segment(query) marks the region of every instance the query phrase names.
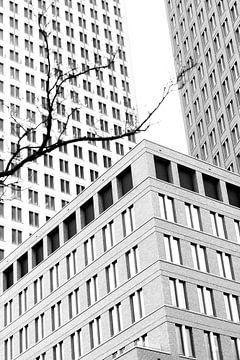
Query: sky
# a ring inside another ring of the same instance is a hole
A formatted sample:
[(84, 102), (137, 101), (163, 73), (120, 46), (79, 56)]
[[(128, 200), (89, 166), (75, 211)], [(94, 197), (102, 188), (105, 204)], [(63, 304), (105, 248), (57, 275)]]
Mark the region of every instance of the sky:
[[(175, 75), (172, 52), (164, 1), (165, 0), (150, 0), (146, 1), (134, 0), (124, 0), (130, 46), (130, 54), (132, 66), (132, 70), (135, 87), (139, 121), (143, 120), (154, 107), (161, 97), (163, 88)], [(178, 151), (187, 153), (187, 148), (179, 98), (177, 90), (169, 95), (161, 106), (157, 113), (152, 119), (152, 126), (144, 133), (144, 137), (160, 144), (171, 148)]]

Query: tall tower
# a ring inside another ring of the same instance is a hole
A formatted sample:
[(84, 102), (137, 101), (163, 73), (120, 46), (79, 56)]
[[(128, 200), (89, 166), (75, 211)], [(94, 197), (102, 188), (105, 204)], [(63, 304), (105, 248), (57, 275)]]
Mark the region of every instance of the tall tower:
[[(95, 134), (106, 135), (113, 134), (117, 135), (125, 130), (126, 123), (135, 121), (133, 103), (130, 92), (131, 84), (127, 51), (127, 40), (124, 33), (125, 28), (124, 17), (121, 1), (79, 0), (37, 0), (0, 0), (0, 163), (2, 167), (16, 147), (19, 136), (19, 126), (35, 128), (46, 114), (44, 105), (47, 65), (44, 44), (39, 30), (38, 19), (40, 13), (47, 29), (52, 69), (52, 74), (57, 69), (64, 72), (73, 67), (84, 70), (88, 66), (106, 64), (112, 53), (118, 53), (114, 62), (108, 69), (90, 72), (66, 84), (62, 91), (55, 110), (56, 114), (52, 142), (56, 140), (68, 121), (65, 131), (65, 137), (77, 137), (81, 135)], [(65, 205), (110, 166), (134, 146), (135, 137), (110, 142), (106, 141), (101, 142), (79, 143), (58, 149), (35, 162), (29, 163), (11, 180), (17, 183), (4, 191), (4, 198), (8, 200), (0, 204), (0, 257), (7, 253), (31, 234), (58, 210)], [(38, 139), (35, 132), (31, 131), (26, 144), (37, 145)], [(68, 120), (66, 115), (77, 108)], [(45, 130), (41, 124), (41, 137)]]
[(213, 163), (234, 172), (240, 172), (240, 135), (239, 131), (240, 121), (239, 117), (240, 97), (240, 71), (240, 2), (235, 0), (199, 0), (181, 1), (166, 0), (166, 6), (168, 15), (176, 69), (178, 73), (185, 66), (192, 62), (195, 66), (187, 75), (183, 86), (180, 91), (186, 131), (190, 153), (194, 156)]

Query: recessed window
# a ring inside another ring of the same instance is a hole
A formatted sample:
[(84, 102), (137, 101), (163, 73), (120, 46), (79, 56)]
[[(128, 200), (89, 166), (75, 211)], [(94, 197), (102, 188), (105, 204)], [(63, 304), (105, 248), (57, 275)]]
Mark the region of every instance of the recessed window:
[(4, 291), (13, 285), (13, 265), (11, 265), (4, 271), (3, 272), (3, 289)]
[(64, 220), (64, 241), (67, 241), (75, 235), (77, 231), (76, 224), (76, 214), (74, 211), (68, 218)]
[(189, 190), (193, 191), (197, 191), (197, 189), (195, 177), (195, 171), (189, 168), (182, 166), (178, 165), (178, 169), (180, 184), (180, 186)]
[(32, 266), (34, 267), (36, 266), (43, 261), (44, 256), (43, 255), (43, 240), (40, 240), (39, 242), (32, 247)]
[(118, 193), (119, 197), (121, 197), (131, 190), (133, 186), (132, 177), (131, 168), (130, 166), (127, 168), (121, 173), (117, 176), (118, 186)]
[(59, 228), (57, 227), (51, 231), (48, 235), (47, 237), (48, 241), (48, 255), (49, 255), (55, 251), (60, 246), (59, 239)]
[(221, 197), (220, 189), (219, 184), (219, 180), (216, 178), (203, 174), (202, 177), (203, 177), (203, 181), (205, 193), (206, 196), (213, 198), (217, 200), (222, 200)]
[(17, 261), (17, 267), (18, 271), (17, 276), (19, 280), (21, 278), (28, 273), (28, 253), (26, 252), (25, 254), (20, 257)]
[(112, 184), (110, 183), (104, 187), (104, 188), (99, 191), (99, 201), (100, 213), (104, 211), (113, 204), (112, 188)]
[(227, 190), (228, 196), (229, 204), (238, 207), (240, 207), (240, 189), (239, 187), (232, 184), (226, 183)]
[(90, 223), (95, 217), (94, 212), (94, 208), (93, 197), (86, 202), (86, 203), (81, 206), (81, 221), (82, 227), (83, 227)]
[(154, 156), (154, 160), (156, 175), (157, 179), (164, 180), (162, 181), (173, 182), (171, 181), (170, 172), (170, 161), (165, 159), (159, 158), (161, 157)]

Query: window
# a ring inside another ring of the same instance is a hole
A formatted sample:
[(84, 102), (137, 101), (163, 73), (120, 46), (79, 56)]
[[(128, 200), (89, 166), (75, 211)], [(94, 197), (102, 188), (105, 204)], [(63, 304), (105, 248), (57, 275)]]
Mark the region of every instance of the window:
[(25, 326), (19, 330), (19, 352), (21, 353), (28, 349), (28, 325)]
[(201, 226), (199, 209), (198, 207), (191, 204), (189, 204), (185, 203), (185, 210), (187, 221), (187, 226), (199, 231), (201, 230)]
[(134, 208), (132, 204), (131, 206), (126, 209), (126, 210), (122, 212), (122, 221), (123, 237), (127, 236), (133, 231), (135, 227), (134, 220)]
[(78, 287), (77, 289), (76, 289), (68, 295), (69, 314), (69, 319), (71, 319), (77, 315), (79, 313), (80, 309), (80, 292)]
[(194, 269), (200, 270), (201, 271), (208, 272), (208, 266), (206, 249), (204, 246), (197, 244), (195, 244), (191, 243), (191, 249), (192, 253), (193, 265)]
[(182, 264), (180, 249), (180, 244), (179, 239), (173, 237), (169, 235), (164, 235), (164, 240), (166, 256), (166, 260), (177, 264)]
[(55, 289), (59, 287), (59, 263), (56, 264), (52, 267), (50, 269), (50, 290), (51, 292), (55, 290)]
[(198, 191), (196, 190), (195, 175), (195, 171), (186, 167), (178, 165), (178, 169), (180, 184), (180, 186), (189, 190), (194, 191)]
[(144, 315), (143, 293), (142, 289), (140, 289), (130, 295), (129, 300), (130, 298), (130, 306), (132, 323), (136, 323), (135, 322), (140, 320)]
[(234, 220), (234, 225), (237, 241), (239, 244), (240, 242), (240, 221), (236, 220)]
[(103, 244), (104, 252), (110, 249), (114, 244), (114, 236), (113, 221), (112, 221), (107, 224), (107, 225), (102, 228), (102, 232)]
[(19, 279), (21, 278), (28, 273), (28, 254), (27, 252), (21, 256), (17, 261), (17, 278)]
[(227, 319), (235, 322), (239, 322), (240, 321), (239, 310), (239, 297), (231, 294), (224, 293), (224, 300), (226, 313)]
[(83, 227), (89, 224), (95, 217), (94, 213), (94, 209), (93, 198), (90, 198), (86, 203), (81, 206), (81, 217), (82, 227)]
[(59, 238), (59, 227), (57, 227), (51, 231), (47, 236), (48, 250), (48, 255), (49, 255), (58, 249), (60, 245)]
[(174, 203), (172, 198), (165, 195), (163, 195), (159, 194), (160, 213), (161, 218), (167, 220), (175, 222), (175, 214), (174, 207)]
[(56, 305), (51, 306), (51, 315), (52, 331), (53, 331), (59, 327), (61, 326), (62, 318), (62, 304), (60, 300)]
[(39, 242), (35, 244), (32, 248), (32, 266), (34, 267), (36, 266), (43, 261), (43, 240), (40, 240)]
[(100, 213), (104, 211), (108, 208), (113, 204), (112, 187), (111, 181), (110, 183), (106, 185), (103, 189), (100, 190), (98, 194), (99, 194), (99, 199)]
[(120, 332), (122, 329), (122, 316), (121, 307), (121, 303), (119, 303), (117, 304), (109, 310), (109, 314), (110, 332), (110, 336), (113, 336)]
[(239, 187), (229, 183), (226, 183), (227, 191), (228, 196), (229, 204), (238, 207), (240, 207), (240, 196)]
[(224, 216), (217, 213), (211, 212), (210, 211), (210, 215), (212, 227), (213, 235), (216, 236), (224, 238), (228, 237), (226, 235), (226, 231), (224, 219)]
[(156, 175), (157, 179), (163, 180), (164, 181), (171, 182), (170, 177), (170, 161), (165, 159), (164, 159), (154, 156), (154, 160)]
[(177, 339), (178, 351), (179, 355), (194, 357), (194, 346), (193, 342), (192, 329), (189, 327), (177, 324), (175, 324), (175, 327)]
[(26, 288), (18, 294), (19, 310), (19, 316), (20, 316), (25, 312), (26, 312), (28, 308), (27, 309), (28, 301), (28, 288)]
[(101, 318), (100, 316), (90, 322), (89, 324), (90, 342), (91, 349), (95, 348), (97, 346), (101, 343)]
[(137, 245), (133, 247), (133, 248), (126, 252), (125, 256), (126, 258), (126, 262), (128, 279), (132, 277), (138, 273), (140, 268), (139, 265), (139, 254), (138, 247)]
[(35, 304), (42, 300), (43, 298), (43, 276), (41, 276), (36, 280), (34, 282), (34, 304)]
[(11, 359), (9, 360), (13, 359), (13, 336), (10, 336), (10, 338), (4, 341), (4, 348), (5, 360)]
[(204, 331), (205, 342), (206, 350), (207, 348), (208, 359), (211, 360), (223, 360), (222, 353), (221, 345), (220, 341), (220, 337), (218, 334), (206, 331)]
[(77, 231), (76, 224), (76, 214), (74, 211), (66, 220), (65, 218), (63, 225), (64, 223), (64, 241), (67, 241), (75, 235)]
[(63, 360), (63, 343), (62, 341), (57, 344), (58, 345), (53, 346), (53, 360)]
[(231, 255), (218, 251), (217, 252), (217, 258), (219, 270), (219, 275), (226, 278), (231, 279), (233, 280), (234, 278), (232, 263), (231, 259)]
[(118, 194), (120, 198), (133, 188), (132, 175), (131, 171), (131, 167), (128, 167), (121, 173), (117, 176), (118, 188)]
[(80, 358), (82, 354), (82, 333), (80, 328), (79, 330), (78, 330), (70, 336), (71, 348), (71, 359), (74, 360)]
[(177, 279), (170, 278), (169, 280), (171, 297), (172, 301), (172, 305), (178, 307), (187, 309), (188, 307), (187, 299), (186, 286), (185, 282)]
[(76, 250), (73, 250), (71, 253), (66, 256), (66, 261), (67, 275), (67, 279), (68, 279), (75, 275), (77, 271), (76, 262)]
[(29, 225), (36, 227), (40, 226), (39, 225), (39, 214), (31, 211), (29, 211)]
[(10, 300), (6, 303), (4, 305), (4, 326), (6, 326), (12, 322), (13, 316), (12, 318), (13, 312), (13, 301), (12, 299)]
[(116, 288), (117, 288), (118, 284), (118, 277), (117, 264), (117, 260), (115, 260), (109, 265), (105, 268), (106, 280), (107, 287), (107, 291), (108, 293), (112, 291)]
[(44, 313), (41, 314), (41, 315), (36, 318), (35, 319), (35, 342), (37, 342), (44, 338)]
[(232, 346), (232, 348), (234, 356), (234, 360), (239, 360), (240, 358), (240, 339), (235, 338), (231, 338)]
[(96, 275), (94, 276), (86, 282), (87, 298), (88, 302), (88, 306), (90, 306), (98, 300), (98, 276)]
[(212, 289), (207, 288), (202, 286), (197, 286), (197, 290), (199, 303), (200, 312), (207, 315), (211, 316), (215, 316), (214, 302), (213, 299), (213, 293)]
[(221, 200), (220, 195), (219, 180), (216, 178), (203, 174), (202, 177), (203, 177), (203, 181), (205, 193), (205, 195), (212, 198), (217, 200)]
[(3, 290), (5, 290), (12, 286), (13, 284), (13, 265), (10, 265), (7, 269), (3, 271)]
[(86, 266), (91, 263), (91, 262), (95, 260), (95, 238), (93, 235), (92, 237), (84, 242), (84, 248), (85, 262), (85, 266)]

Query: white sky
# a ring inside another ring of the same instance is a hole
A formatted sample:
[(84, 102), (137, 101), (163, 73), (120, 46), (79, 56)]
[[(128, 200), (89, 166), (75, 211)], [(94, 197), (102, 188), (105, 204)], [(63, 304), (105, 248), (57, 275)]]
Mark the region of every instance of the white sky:
[[(170, 79), (174, 77), (174, 69), (172, 52), (165, 9), (164, 0), (124, 0), (128, 26), (128, 32), (130, 44), (130, 51), (137, 101), (139, 117), (140, 121), (144, 119), (149, 111), (154, 108), (161, 96), (161, 91), (163, 87)], [(178, 93), (176, 92), (170, 94), (153, 119), (153, 124), (150, 128), (144, 135), (144, 137), (160, 144), (182, 152), (187, 152), (187, 148), (179, 98)]]

